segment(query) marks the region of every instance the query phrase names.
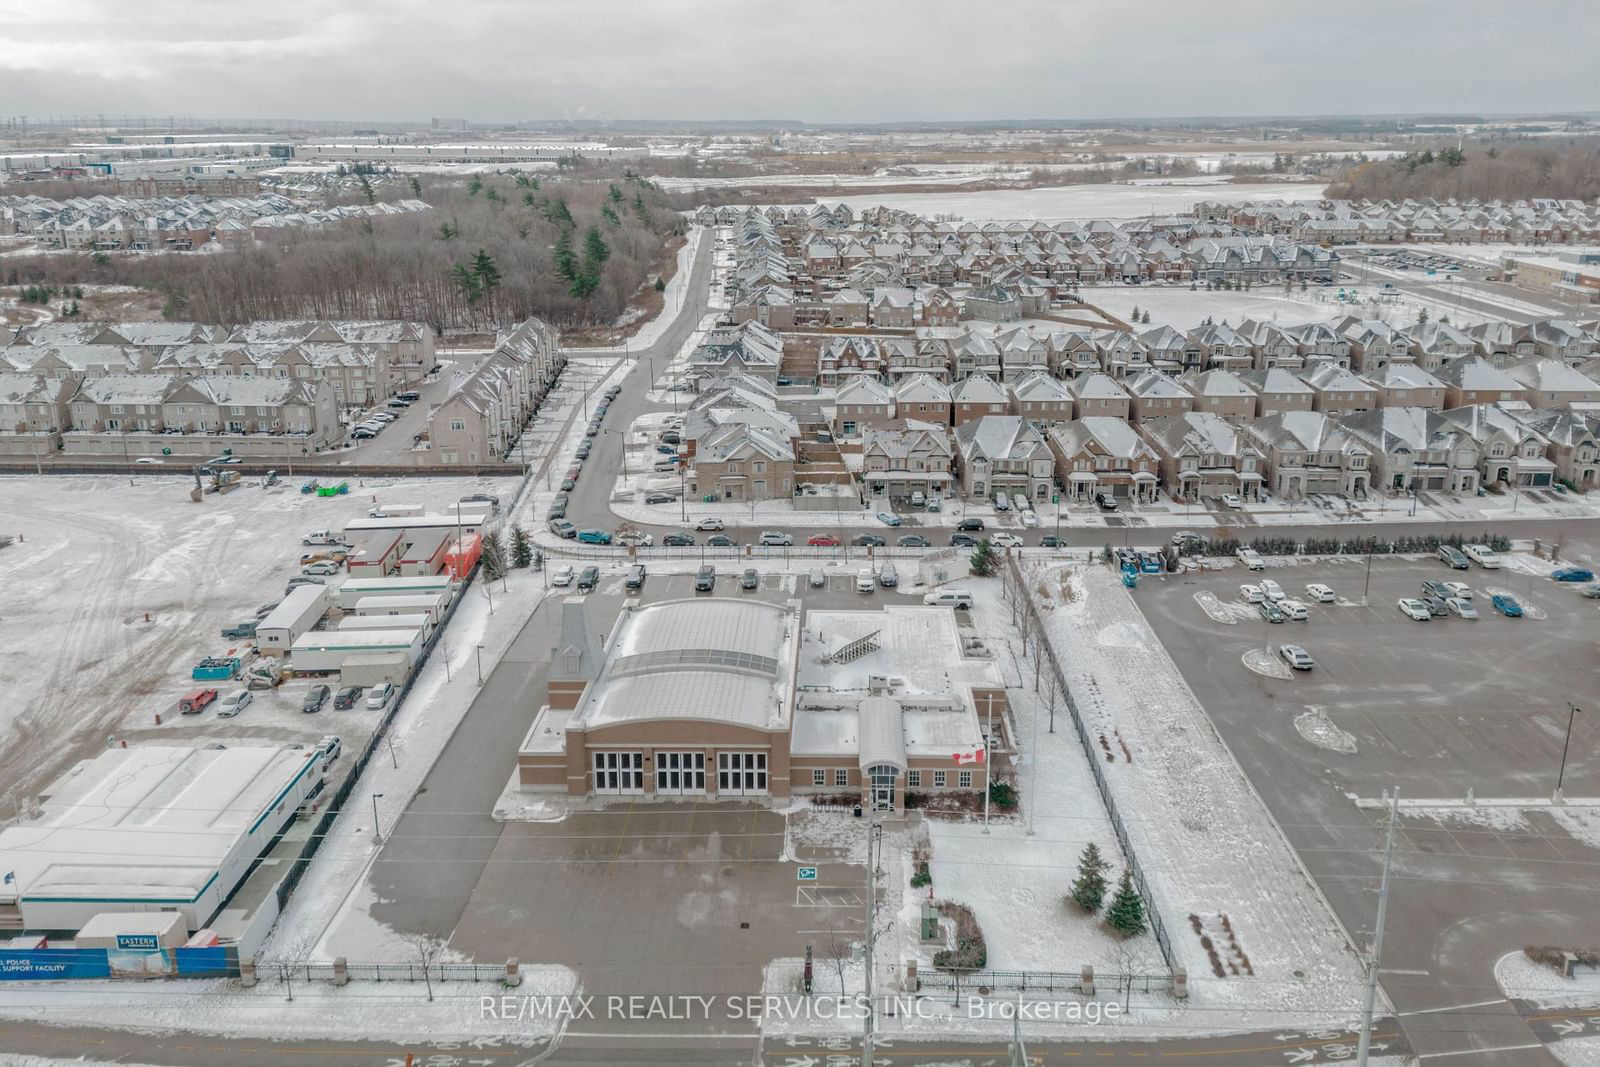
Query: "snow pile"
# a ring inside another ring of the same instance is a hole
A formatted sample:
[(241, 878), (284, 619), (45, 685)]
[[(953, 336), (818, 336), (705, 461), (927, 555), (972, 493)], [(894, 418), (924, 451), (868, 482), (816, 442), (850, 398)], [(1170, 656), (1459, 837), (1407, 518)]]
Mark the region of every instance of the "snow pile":
[(1321, 707), (1314, 707), (1294, 718), (1294, 727), (1301, 737), (1318, 747), (1352, 756), (1357, 750), (1357, 743), (1354, 735), (1337, 726)]
[[(1271, 1012), (1358, 1010), (1363, 972), (1345, 933), (1174, 664), (1161, 647), (1121, 647), (1094, 639), (1112, 627), (1145, 625), (1135, 602), (1108, 568), (1091, 567), (1083, 572), (1083, 594), (1045, 611), (1046, 628), (1091, 733), (1118, 734), (1133, 756), (1103, 765), (1179, 962), (1188, 970), (1196, 1001), (1218, 1007), (1232, 1003)], [(1227, 959), (1230, 929), (1255, 976), (1214, 977), (1213, 963), (1193, 929), (1195, 921)], [(1028, 575), (1028, 586), (1057, 584), (1060, 569), (1035, 565)]]
[(1507, 998), (1530, 1001), (1540, 1010), (1600, 1006), (1600, 969), (1579, 968), (1572, 979), (1564, 978), (1551, 968), (1531, 961), (1522, 951), (1516, 951), (1501, 957), (1494, 968), (1495, 979)]

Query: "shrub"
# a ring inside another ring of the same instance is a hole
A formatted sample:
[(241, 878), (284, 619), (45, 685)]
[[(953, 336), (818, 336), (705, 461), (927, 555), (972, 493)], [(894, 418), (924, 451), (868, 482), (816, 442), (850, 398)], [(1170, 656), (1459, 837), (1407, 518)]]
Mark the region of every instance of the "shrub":
[(937, 951), (932, 958), (935, 968), (946, 970), (979, 970), (987, 965), (987, 953), (985, 940), (973, 912), (967, 906), (947, 901), (938, 901), (936, 906), (941, 915), (953, 921), (955, 930), (955, 948)]

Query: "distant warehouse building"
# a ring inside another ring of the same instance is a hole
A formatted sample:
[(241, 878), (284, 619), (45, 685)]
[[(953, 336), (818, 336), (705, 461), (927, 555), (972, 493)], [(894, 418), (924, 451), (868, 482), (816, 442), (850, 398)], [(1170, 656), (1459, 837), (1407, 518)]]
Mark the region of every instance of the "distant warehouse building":
[(1502, 261), (1504, 272), (1519, 287), (1579, 303), (1590, 304), (1600, 302), (1600, 252), (1576, 250), (1548, 256), (1506, 256)]
[(99, 913), (180, 912), (189, 932), (208, 924), (260, 855), (267, 850), (323, 778), (325, 749), (299, 745), (231, 745), (201, 748), (150, 746), (112, 749), (77, 765), (41, 796), (42, 812), (0, 832), (0, 930), (77, 931)]

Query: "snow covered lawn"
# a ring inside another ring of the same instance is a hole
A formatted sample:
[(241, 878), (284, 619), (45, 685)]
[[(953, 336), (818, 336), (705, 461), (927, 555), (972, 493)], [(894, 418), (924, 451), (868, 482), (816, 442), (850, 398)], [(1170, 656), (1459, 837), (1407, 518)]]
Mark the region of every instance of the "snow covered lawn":
[[(1175, 180), (1168, 184), (1109, 184), (937, 193), (879, 193), (837, 198), (857, 212), (880, 204), (917, 213), (928, 219), (943, 214), (970, 221), (1003, 220), (1129, 218), (1185, 212), (1201, 201), (1245, 202), (1258, 200), (1305, 201), (1322, 199), (1324, 184), (1284, 182), (1237, 184), (1201, 179), (1189, 181)], [(834, 207), (835, 198), (827, 198), (824, 207)]]

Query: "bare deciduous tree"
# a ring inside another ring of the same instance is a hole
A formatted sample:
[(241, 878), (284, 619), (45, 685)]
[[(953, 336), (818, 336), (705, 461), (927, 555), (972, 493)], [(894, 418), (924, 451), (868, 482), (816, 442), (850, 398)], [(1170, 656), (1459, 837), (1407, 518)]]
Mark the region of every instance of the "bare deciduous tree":
[(402, 934), (402, 940), (412, 948), (422, 968), (427, 990), (427, 998), (430, 1002), (434, 999), (431, 984), (431, 968), (447, 948), (447, 942), (436, 935), (425, 933)]

